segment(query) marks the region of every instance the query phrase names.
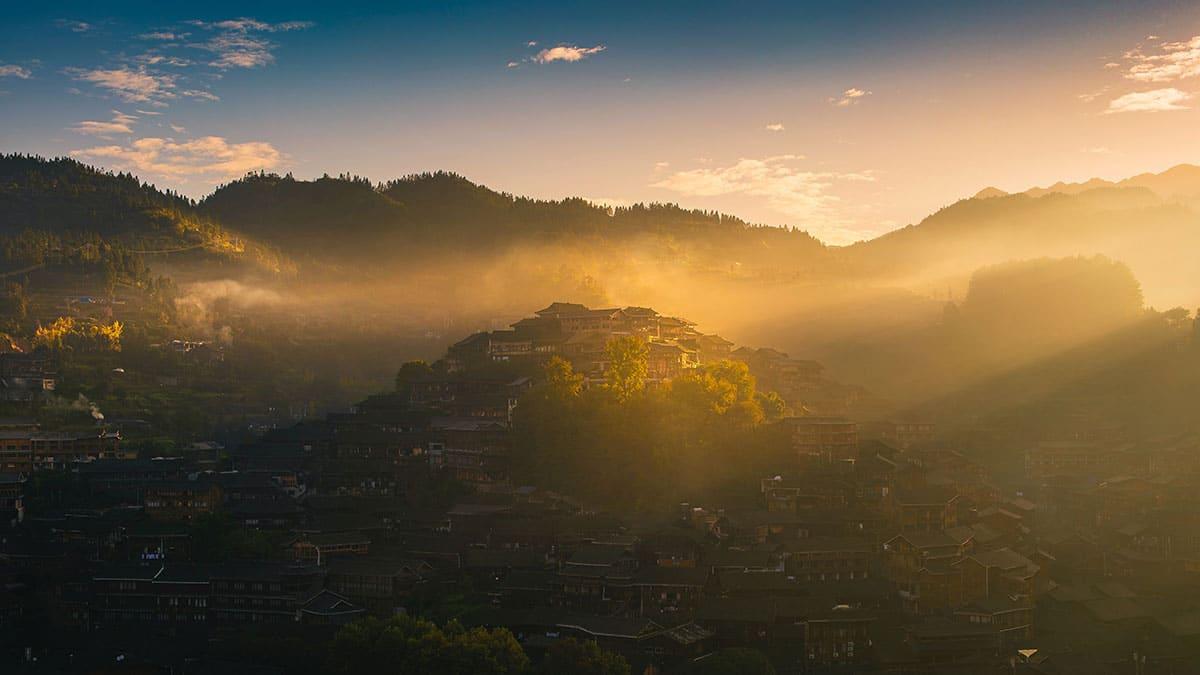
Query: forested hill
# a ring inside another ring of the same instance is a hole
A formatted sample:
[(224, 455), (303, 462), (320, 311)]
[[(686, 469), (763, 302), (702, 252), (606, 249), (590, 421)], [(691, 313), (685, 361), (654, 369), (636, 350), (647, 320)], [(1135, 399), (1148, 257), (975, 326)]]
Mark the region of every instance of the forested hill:
[(132, 175), (103, 172), (68, 158), (47, 159), (21, 155), (2, 155), (0, 159), (0, 231), (6, 234), (18, 233), (27, 229), (66, 231), (88, 231), (107, 236), (135, 233), (164, 229), (176, 219), (197, 217), (191, 203), (186, 199), (142, 183)]
[[(869, 277), (930, 278), (967, 273), (979, 267), (1000, 262), (1043, 257), (1101, 254), (1127, 263), (1149, 291), (1148, 297), (1154, 304), (1187, 304), (1195, 300), (1200, 283), (1192, 254), (1200, 245), (1200, 201), (1163, 196), (1145, 186), (1105, 186), (1076, 192), (1047, 192), (1000, 195), (988, 190), (982, 197), (964, 199), (933, 214), (918, 223), (842, 250), (857, 275)], [(1200, 194), (1200, 179), (1195, 186)]]
[(807, 233), (797, 230), (753, 226), (738, 218), (713, 212), (684, 209), (672, 204), (644, 204), (610, 209), (581, 199), (537, 200), (494, 191), (450, 172), (417, 174), (375, 186), (360, 177), (344, 176), (305, 181), (271, 174), (252, 175), (219, 188), (199, 205), (202, 211), (238, 229), (296, 250), (355, 255), (413, 245), (482, 247), (537, 243), (562, 243), (595, 238), (615, 242), (638, 236), (668, 237), (684, 245), (722, 248), (733, 253), (743, 249), (760, 256), (763, 249), (776, 249), (780, 259), (821, 258), (826, 247)]
[(72, 249), (83, 242), (98, 246), (118, 246), (128, 253), (161, 256), (184, 253), (196, 259), (205, 257), (248, 264), (256, 268), (279, 271), (292, 265), (278, 251), (230, 230), (200, 212), (190, 200), (142, 182), (130, 174), (105, 172), (68, 158), (47, 159), (16, 154), (0, 156), (0, 233), (6, 253), (20, 252), (18, 257), (7, 261), (17, 265), (64, 253), (61, 249)]

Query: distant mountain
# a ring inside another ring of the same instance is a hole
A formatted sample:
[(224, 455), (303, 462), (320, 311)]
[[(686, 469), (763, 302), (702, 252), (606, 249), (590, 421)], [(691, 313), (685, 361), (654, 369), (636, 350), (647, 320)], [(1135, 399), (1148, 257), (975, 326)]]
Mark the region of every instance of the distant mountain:
[(981, 190), (974, 195), (973, 199), (986, 199), (1007, 196), (1009, 193), (994, 187), (990, 187), (990, 186)]
[(1080, 183), (1071, 183), (1059, 182), (1045, 188), (1036, 187), (1028, 190), (1023, 194), (1036, 197), (1054, 193), (1061, 194), (1077, 194), (1088, 191), (1107, 188), (1144, 188), (1164, 199), (1195, 200), (1200, 198), (1200, 166), (1181, 164), (1160, 173), (1145, 173), (1116, 182), (1096, 178)]
[(1037, 257), (1103, 254), (1128, 264), (1145, 285), (1150, 303), (1193, 302), (1200, 284), (1191, 253), (1200, 249), (1200, 167), (1185, 165), (1116, 182), (1094, 180), (1077, 184), (1061, 183), (1012, 195), (989, 187), (914, 224), (872, 240), (842, 248), (828, 247), (800, 229), (757, 226), (728, 215), (659, 203), (610, 208), (577, 198), (537, 200), (496, 191), (449, 172), (423, 173), (379, 184), (355, 176), (325, 177), (309, 181), (271, 174), (254, 174), (222, 186), (199, 203), (154, 188), (130, 175), (103, 172), (71, 160), (0, 156), (0, 234), (24, 231), (86, 231), (123, 240), (136, 250), (195, 250), (232, 259), (251, 259), (268, 268), (288, 267), (294, 259), (351, 272), (371, 270), (386, 274), (417, 262), (441, 261), (432, 252), (479, 258), (516, 250), (537, 252), (532, 260), (549, 276), (569, 259), (577, 271), (611, 268), (611, 260), (636, 260), (649, 273), (685, 269), (735, 278), (898, 284), (910, 288), (964, 278), (980, 266)]
[(14, 237), (37, 233), (77, 238), (85, 236), (120, 245), (129, 251), (160, 255), (191, 253), (263, 266), (276, 270), (287, 264), (276, 251), (225, 227), (198, 211), (190, 200), (170, 192), (161, 191), (129, 174), (105, 172), (68, 158), (50, 159), (21, 155), (0, 155), (0, 236)]
[(867, 276), (935, 279), (965, 274), (984, 265), (1029, 258), (1102, 254), (1127, 263), (1148, 289), (1147, 298), (1153, 303), (1189, 303), (1197, 299), (1200, 277), (1193, 255), (1200, 247), (1200, 167), (1182, 165), (1159, 174), (1145, 174), (1115, 183), (1099, 179), (1077, 184), (1061, 183), (1007, 196), (993, 187), (945, 208), (915, 224), (842, 250), (855, 273)]

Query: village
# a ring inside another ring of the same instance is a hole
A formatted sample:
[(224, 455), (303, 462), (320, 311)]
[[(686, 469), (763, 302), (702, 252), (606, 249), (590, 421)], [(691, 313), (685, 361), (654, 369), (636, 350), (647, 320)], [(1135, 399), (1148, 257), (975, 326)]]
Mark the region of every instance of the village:
[[(558, 301), (505, 329), (477, 333), (450, 346), (443, 359), (343, 412), (275, 427), (236, 447), (201, 441), (165, 457), (124, 449), (119, 426), (98, 418), (92, 431), (58, 431), (21, 418), (0, 420), (0, 580), (0, 623), (10, 649), (48, 665), (124, 659), (165, 669), (205, 660), (205, 644), (252, 626), (300, 627), (322, 636), (363, 617), (408, 614), (509, 629), (533, 660), (564, 636), (590, 640), (625, 659), (634, 673), (683, 673), (724, 648), (757, 649), (782, 673), (1132, 673), (1188, 672), (1200, 659), (1200, 488), (1200, 434), (1170, 431), (1148, 436), (1089, 419), (1066, 419), (1056, 433), (1014, 452), (1019, 478), (995, 474), (924, 418), (877, 416), (880, 407), (867, 390), (828, 379), (820, 363), (702, 333), (689, 321), (641, 307), (600, 309)], [(703, 365), (735, 361), (788, 404), (783, 418), (769, 422), (783, 440), (782, 462), (730, 500), (700, 494), (659, 513), (622, 513), (514, 476), (514, 412), (540, 383), (539, 367), (553, 356), (568, 361), (587, 387), (605, 387), (611, 339), (632, 336), (645, 343), (645, 386), (662, 386)], [(0, 382), (9, 401), (27, 400), (54, 388), (53, 365), (31, 356), (0, 354)], [(26, 636), (35, 621), (53, 643)]]

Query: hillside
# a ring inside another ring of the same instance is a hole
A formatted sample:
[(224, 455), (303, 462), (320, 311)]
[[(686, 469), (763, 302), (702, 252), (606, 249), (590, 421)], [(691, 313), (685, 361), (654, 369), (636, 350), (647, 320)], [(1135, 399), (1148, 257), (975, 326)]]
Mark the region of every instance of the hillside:
[(730, 256), (751, 256), (756, 264), (778, 264), (827, 258), (825, 246), (805, 232), (754, 226), (732, 216), (662, 204), (646, 204), (610, 209), (579, 199), (537, 200), (494, 191), (455, 174), (438, 172), (414, 175), (374, 186), (364, 178), (345, 176), (308, 181), (270, 174), (253, 175), (220, 187), (199, 205), (201, 212), (249, 234), (274, 242), (295, 254), (335, 256), (356, 259), (388, 256), (414, 246), (440, 249), (499, 247), (522, 245), (614, 243), (648, 235), (662, 245), (677, 243), (727, 266)]
[(273, 273), (288, 269), (292, 264), (272, 248), (228, 229), (198, 211), (189, 200), (140, 181), (132, 175), (105, 172), (68, 158), (48, 159), (19, 155), (4, 155), (0, 157), (0, 231), (8, 269), (43, 263), (48, 257), (66, 259), (79, 249), (120, 250), (125, 254), (164, 260), (170, 257), (243, 266)]

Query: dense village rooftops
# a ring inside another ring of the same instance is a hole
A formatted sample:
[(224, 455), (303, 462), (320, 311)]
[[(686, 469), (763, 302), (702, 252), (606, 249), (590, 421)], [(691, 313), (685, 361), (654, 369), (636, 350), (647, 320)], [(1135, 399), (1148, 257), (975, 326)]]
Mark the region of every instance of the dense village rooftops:
[(956, 610), (956, 613), (965, 614), (997, 614), (1010, 612), (1025, 611), (1033, 609), (1033, 603), (1025, 599), (1015, 599), (1005, 596), (994, 594), (976, 599)]
[(430, 423), (431, 428), (436, 430), (473, 432), (478, 431), (501, 431), (508, 428), (504, 423), (483, 418), (465, 417), (434, 417)]
[(782, 572), (770, 571), (722, 571), (718, 573), (718, 581), (722, 592), (733, 594), (746, 593), (773, 593), (792, 594), (799, 593), (801, 589), (799, 584)]
[(957, 491), (952, 488), (931, 486), (917, 489), (896, 489), (895, 494), (895, 499), (898, 504), (909, 506), (938, 506), (947, 504), (959, 498)]
[(365, 545), (370, 543), (370, 538), (361, 532), (332, 532), (330, 533), (318, 533), (306, 535), (301, 541), (317, 548), (329, 548), (358, 545)]
[(364, 609), (343, 596), (328, 589), (323, 589), (316, 593), (300, 607), (300, 612), (307, 614), (326, 617), (358, 615), (364, 613)]
[(1110, 598), (1106, 597), (1087, 601), (1081, 603), (1088, 613), (1098, 620), (1106, 623), (1136, 619), (1143, 619), (1150, 618), (1154, 615), (1153, 608), (1146, 602), (1140, 599), (1132, 598)]
[(960, 545), (955, 539), (942, 532), (910, 532), (897, 535), (888, 541), (887, 545), (892, 546), (899, 540), (904, 540), (916, 549), (925, 550), (944, 548), (956, 548)]
[(576, 303), (554, 302), (546, 307), (534, 313), (539, 316), (557, 316), (565, 314), (580, 314), (592, 311), (585, 305)]
[(1195, 638), (1200, 636), (1200, 610), (1195, 610), (1172, 616), (1156, 618), (1157, 623), (1168, 633), (1177, 637)]
[(780, 545), (779, 551), (793, 553), (824, 552), (870, 552), (875, 550), (875, 546), (869, 539), (860, 537), (816, 536), (787, 541)]
[(768, 569), (776, 566), (773, 560), (774, 555), (771, 551), (728, 549), (718, 549), (705, 555), (704, 564), (710, 567), (717, 568), (742, 569)]
[(623, 560), (629, 560), (633, 558), (632, 552), (624, 545), (590, 544), (581, 547), (572, 552), (566, 560), (571, 566), (608, 566), (616, 564)]
[(548, 556), (548, 551), (535, 549), (468, 549), (463, 556), (463, 568), (470, 569), (539, 569), (545, 568), (549, 565)]
[(708, 569), (691, 567), (667, 567), (649, 566), (641, 569), (634, 575), (634, 584), (645, 586), (668, 586), (700, 588), (704, 586), (708, 579)]
[(946, 535), (955, 541), (959, 545), (963, 545), (975, 538), (975, 530), (970, 526), (959, 526), (948, 528), (944, 531)]
[(419, 577), (433, 573), (433, 567), (424, 561), (411, 558), (384, 557), (372, 555), (370, 556), (356, 556), (331, 558), (325, 565), (330, 574)]
[(93, 578), (97, 580), (110, 581), (152, 581), (162, 573), (164, 566), (158, 563), (153, 564), (139, 563), (126, 563), (124, 564), (112, 564), (106, 565), (96, 572)]
[(974, 561), (984, 567), (997, 568), (1007, 572), (1018, 572), (1033, 575), (1040, 567), (1024, 556), (1010, 549), (1000, 549), (992, 551), (988, 551), (973, 554), (967, 558)]

